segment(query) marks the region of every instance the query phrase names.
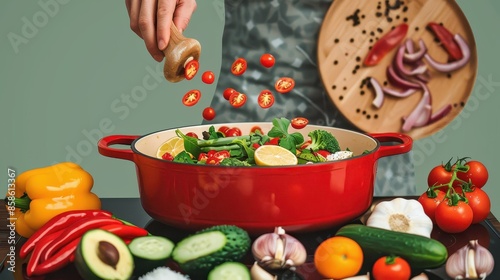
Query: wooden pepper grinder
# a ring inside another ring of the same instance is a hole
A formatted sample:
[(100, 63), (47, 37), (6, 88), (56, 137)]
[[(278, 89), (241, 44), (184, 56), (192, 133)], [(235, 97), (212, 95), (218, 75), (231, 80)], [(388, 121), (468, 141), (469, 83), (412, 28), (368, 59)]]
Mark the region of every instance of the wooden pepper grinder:
[(164, 73), (165, 79), (173, 83), (178, 82), (184, 79), (184, 70), (187, 63), (192, 60), (199, 60), (201, 52), (201, 44), (196, 40), (191, 38), (187, 38), (183, 36), (172, 21), (170, 28), (170, 40), (165, 50), (163, 51), (165, 56)]

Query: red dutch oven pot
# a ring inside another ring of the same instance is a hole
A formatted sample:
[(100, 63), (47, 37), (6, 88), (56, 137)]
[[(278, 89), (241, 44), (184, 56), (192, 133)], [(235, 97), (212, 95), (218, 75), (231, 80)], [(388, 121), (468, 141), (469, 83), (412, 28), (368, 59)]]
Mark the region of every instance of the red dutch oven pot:
[[(378, 158), (410, 152), (413, 142), (410, 136), (397, 133), (364, 134), (348, 130), (321, 126), (309, 125), (301, 130), (290, 129), (291, 132), (299, 131), (307, 138), (307, 133), (315, 129), (323, 129), (332, 133), (337, 139), (342, 149), (353, 151), (355, 156), (351, 158), (332, 162), (274, 167), (233, 167), (177, 163), (156, 158), (157, 149), (166, 141), (175, 135), (175, 129), (164, 130), (142, 136), (122, 135), (113, 135), (102, 138), (98, 144), (98, 150), (104, 156), (128, 160), (135, 163), (142, 207), (154, 219), (168, 225), (188, 230), (195, 230), (218, 224), (231, 224), (239, 226), (253, 235), (271, 231), (277, 226), (281, 226), (289, 232), (310, 231), (344, 224), (362, 215), (372, 203)], [(244, 132), (257, 125), (265, 131), (270, 131), (272, 123), (231, 123), (214, 125), (216, 129), (220, 126), (238, 127)], [(209, 124), (179, 128), (183, 133), (194, 132), (199, 136), (211, 126)], [(118, 149), (111, 146), (118, 144), (130, 145), (130, 149)]]

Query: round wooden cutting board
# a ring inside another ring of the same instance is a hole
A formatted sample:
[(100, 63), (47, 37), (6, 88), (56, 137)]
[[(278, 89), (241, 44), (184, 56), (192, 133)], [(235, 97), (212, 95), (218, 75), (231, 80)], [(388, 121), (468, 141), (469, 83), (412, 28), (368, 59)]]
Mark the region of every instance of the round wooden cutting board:
[[(325, 89), (340, 112), (356, 126), (367, 133), (384, 132), (401, 132), (417, 139), (429, 136), (446, 126), (462, 111), (471, 93), (477, 73), (477, 56), (474, 36), (466, 18), (454, 0), (406, 0), (402, 1), (392, 0), (375, 1), (361, 0), (335, 0), (327, 12), (321, 27), (318, 40), (318, 66)], [(402, 131), (403, 119), (410, 114), (421, 99), (423, 90), (404, 98), (399, 98), (386, 95), (381, 107), (377, 108), (372, 104), (375, 94), (372, 88), (367, 86), (366, 79), (371, 76), (387, 87), (397, 89), (388, 80), (386, 73), (387, 66), (393, 61), (397, 47), (392, 50), (377, 65), (368, 67), (363, 65), (363, 61), (370, 48), (380, 38), (394, 27), (405, 22), (409, 26), (406, 38), (414, 41), (415, 49), (418, 49), (418, 39), (424, 40), (428, 50), (428, 54), (438, 61), (444, 62), (449, 58), (447, 53), (431, 31), (425, 28), (430, 21), (442, 24), (453, 34), (460, 34), (465, 40), (470, 48), (471, 56), (467, 64), (461, 68), (450, 73), (442, 73), (428, 66), (430, 79), (427, 84), (432, 98), (432, 114), (445, 106), (451, 105), (452, 109), (446, 116), (431, 124), (406, 131)]]

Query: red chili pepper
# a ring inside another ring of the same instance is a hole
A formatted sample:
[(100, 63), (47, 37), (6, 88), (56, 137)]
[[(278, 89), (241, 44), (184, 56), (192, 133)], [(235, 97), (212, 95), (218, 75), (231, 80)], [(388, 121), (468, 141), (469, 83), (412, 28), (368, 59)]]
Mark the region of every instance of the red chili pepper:
[(441, 44), (447, 52), (452, 60), (459, 60), (463, 58), (463, 54), (460, 48), (454, 39), (454, 36), (447, 28), (440, 24), (433, 22), (431, 22), (426, 25), (433, 33), (441, 43)]
[(373, 66), (379, 63), (387, 53), (388, 53), (398, 45), (399, 45), (406, 35), (408, 30), (408, 24), (402, 23), (387, 33), (376, 42), (372, 47), (365, 58), (364, 63), (365, 66)]
[(48, 247), (52, 241), (58, 238), (64, 230), (63, 228), (62, 230), (61, 230), (46, 234), (45, 236), (38, 241), (36, 245), (33, 249), (30, 257), (27, 264), (26, 272), (28, 276), (31, 276), (34, 272), (36, 270), (36, 266), (40, 263), (42, 259), (42, 255)]
[(58, 270), (62, 268), (67, 265), (74, 260), (74, 253), (76, 250), (81, 239), (81, 237), (78, 237), (65, 245), (56, 253), (48, 259), (42, 262), (35, 266), (32, 275), (41, 275), (50, 273)]
[(149, 233), (146, 229), (136, 226), (132, 225), (120, 224), (114, 224), (110, 225), (107, 225), (100, 228), (118, 236), (123, 239), (131, 239), (136, 237), (145, 236), (149, 234)]
[(59, 249), (75, 239), (80, 237), (87, 231), (91, 229), (99, 228), (105, 225), (112, 224), (123, 224), (120, 220), (108, 217), (88, 217), (81, 220), (72, 224), (71, 228), (66, 229), (61, 233), (60, 238), (53, 240), (42, 255), (42, 260), (46, 260), (52, 256)]
[(19, 254), (20, 258), (26, 258), (30, 252), (34, 249), (36, 243), (38, 243), (43, 237), (52, 232), (55, 232), (67, 228), (71, 224), (81, 219), (88, 217), (94, 217), (103, 216), (112, 217), (112, 213), (108, 211), (102, 210), (70, 210), (62, 213), (54, 217), (50, 220), (32, 235), (23, 245), (20, 250)]

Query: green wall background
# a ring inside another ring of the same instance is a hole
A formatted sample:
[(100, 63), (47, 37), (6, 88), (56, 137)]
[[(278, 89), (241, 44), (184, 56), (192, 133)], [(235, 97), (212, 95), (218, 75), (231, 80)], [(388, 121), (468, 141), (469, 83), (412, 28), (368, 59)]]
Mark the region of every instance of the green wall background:
[[(149, 57), (142, 41), (129, 29), (128, 17), (123, 1), (94, 1), (42, 0), (38, 1), (0, 1), (0, 117), (1, 121), (0, 156), (0, 180), (7, 183), (7, 168), (14, 168), (18, 174), (26, 170), (68, 160), (79, 163), (95, 177), (94, 191), (101, 197), (138, 197), (138, 191), (134, 164), (128, 161), (105, 158), (97, 152), (96, 143), (103, 135), (118, 134), (139, 135), (168, 128), (202, 123), (201, 110), (209, 105), (215, 90), (215, 85), (205, 85), (198, 80), (173, 84), (163, 81), (162, 66)], [(490, 171), (490, 180), (484, 189), (494, 200), (500, 197), (500, 177), (496, 172), (500, 168), (498, 146), (498, 132), (500, 72), (498, 64), (500, 14), (500, 2), (496, 0), (478, 1), (458, 0), (459, 4), (465, 13), (474, 32), (478, 51), (479, 67), (476, 84), (469, 102), (461, 114), (443, 130), (430, 137), (415, 142), (414, 151), (418, 193), (425, 191), (427, 174), (432, 167), (453, 157), (468, 156), (484, 162)], [(213, 70), (217, 75), (220, 68), (221, 42), (224, 20), (223, 0), (200, 0), (195, 14), (185, 35), (199, 40), (203, 47), (201, 70)], [(181, 106), (180, 98), (186, 91), (196, 87), (203, 91), (203, 99), (193, 108)], [(492, 212), (500, 218), (500, 205), (493, 202)]]

